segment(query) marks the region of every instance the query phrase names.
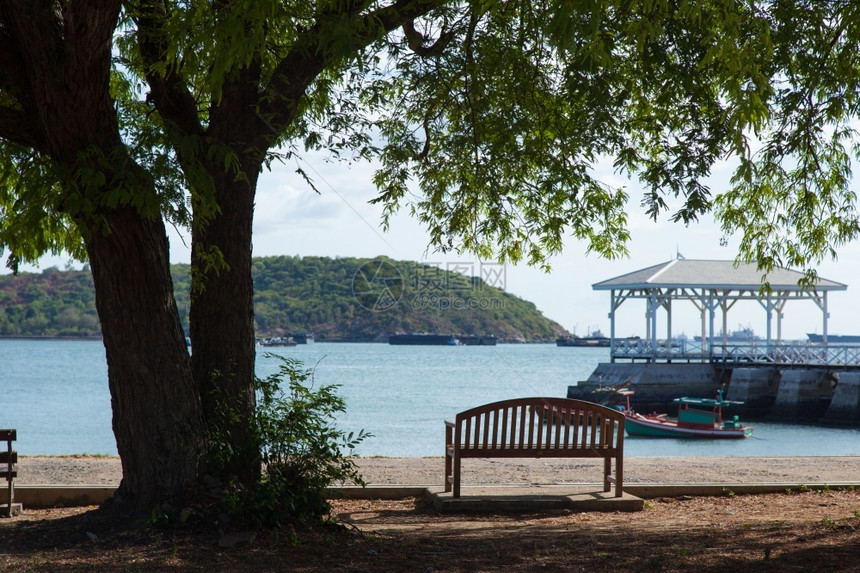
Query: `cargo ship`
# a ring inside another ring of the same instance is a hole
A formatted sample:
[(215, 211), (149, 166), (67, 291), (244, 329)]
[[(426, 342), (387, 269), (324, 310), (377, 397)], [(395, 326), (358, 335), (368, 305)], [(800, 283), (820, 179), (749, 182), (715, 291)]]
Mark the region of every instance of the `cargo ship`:
[[(598, 329), (595, 329), (587, 336), (582, 337), (575, 334), (557, 338), (556, 343), (558, 347), (609, 347), (611, 342), (610, 338), (606, 336)], [(635, 342), (641, 339), (637, 336), (624, 337), (616, 338), (616, 342), (623, 341)]]
[(571, 336), (567, 336), (559, 337), (556, 341), (557, 346), (562, 347), (610, 347), (610, 338), (603, 336), (593, 336), (582, 337), (573, 335)]
[[(752, 328), (740, 326), (737, 330), (730, 331), (725, 337), (725, 341), (732, 343), (751, 343), (761, 341), (761, 338), (755, 334)], [(711, 339), (711, 343), (720, 344), (723, 340), (723, 335), (721, 331)], [(702, 336), (694, 336), (694, 340), (697, 342), (702, 342)]]
[[(827, 334), (827, 340), (828, 344), (860, 344), (860, 335), (845, 335)], [(807, 336), (810, 343), (819, 344), (824, 343), (824, 338), (822, 334), (807, 333)]]
[(457, 338), (462, 345), (471, 346), (496, 346), (497, 342), (497, 338), (493, 335), (484, 335), (482, 336), (458, 336)]
[(291, 337), (297, 344), (313, 344), (315, 340), (313, 332), (297, 332), (293, 333), (287, 333), (285, 336)]
[(390, 345), (439, 345), (454, 346), (461, 345), (459, 339), (452, 335), (446, 334), (412, 333), (414, 334), (398, 334), (390, 335), (388, 341)]

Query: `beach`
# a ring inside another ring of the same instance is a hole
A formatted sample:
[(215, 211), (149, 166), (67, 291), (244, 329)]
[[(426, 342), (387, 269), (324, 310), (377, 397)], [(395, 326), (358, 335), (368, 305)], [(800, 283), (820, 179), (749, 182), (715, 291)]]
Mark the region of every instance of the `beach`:
[[(630, 484), (752, 484), (756, 483), (829, 484), (860, 482), (860, 456), (794, 457), (630, 457), (624, 459), (624, 482)], [(599, 483), (602, 478), (600, 460), (543, 459), (463, 460), (463, 483), (472, 485), (493, 484), (538, 484)], [(22, 456), (19, 460), (17, 485), (119, 485), (122, 475), (121, 463), (118, 457), (82, 456)], [(442, 457), (407, 458), (401, 457), (353, 458), (367, 485), (435, 486), (443, 484), (444, 461)]]

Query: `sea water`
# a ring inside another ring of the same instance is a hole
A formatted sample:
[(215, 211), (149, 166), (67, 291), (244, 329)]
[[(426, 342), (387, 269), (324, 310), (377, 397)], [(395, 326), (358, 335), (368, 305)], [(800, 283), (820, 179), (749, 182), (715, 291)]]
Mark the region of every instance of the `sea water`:
[[(365, 456), (421, 457), (443, 455), (445, 420), (468, 408), (502, 399), (533, 396), (566, 396), (568, 386), (587, 378), (599, 363), (609, 361), (608, 348), (561, 348), (548, 344), (506, 344), (493, 347), (461, 346), (390, 346), (386, 344), (318, 343), (309, 345), (258, 349), (257, 374), (264, 377), (277, 371), (280, 362), (274, 355), (297, 358), (314, 371), (313, 385), (335, 385), (346, 402), (346, 413), (338, 417), (337, 426), (345, 432), (364, 430), (373, 434), (354, 453)], [(17, 449), (21, 455), (59, 455), (83, 453), (117, 455), (111, 425), (111, 413), (104, 348), (100, 341), (0, 340), (0, 427), (18, 428)], [(840, 429), (812, 426), (755, 423), (754, 437), (743, 440), (701, 440), (626, 438), (625, 454), (629, 456), (759, 456), (860, 455), (860, 429)]]

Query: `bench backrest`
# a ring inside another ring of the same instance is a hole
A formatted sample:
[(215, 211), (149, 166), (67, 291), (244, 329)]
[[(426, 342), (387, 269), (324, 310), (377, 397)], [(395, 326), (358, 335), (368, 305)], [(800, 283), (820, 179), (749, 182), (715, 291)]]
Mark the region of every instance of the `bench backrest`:
[(473, 450), (540, 454), (553, 452), (574, 454), (578, 451), (600, 451), (607, 456), (623, 450), (624, 424), (624, 413), (592, 402), (562, 398), (535, 397), (506, 400), (476, 407), (456, 415), (454, 445), (457, 450)]
[(9, 480), (17, 475), (14, 466), (17, 462), (17, 452), (12, 450), (12, 442), (16, 440), (16, 429), (0, 429), (0, 442), (6, 442), (5, 446), (0, 447), (0, 467), (0, 477), (4, 477)]
[(0, 429), (0, 441), (6, 442), (5, 449), (0, 449), (0, 478), (5, 478), (7, 483), (5, 500), (7, 517), (12, 517), (13, 513), (14, 489), (13, 484), (13, 480), (17, 475), (17, 452), (13, 451), (12, 446), (12, 442), (16, 440), (17, 434), (16, 429)]

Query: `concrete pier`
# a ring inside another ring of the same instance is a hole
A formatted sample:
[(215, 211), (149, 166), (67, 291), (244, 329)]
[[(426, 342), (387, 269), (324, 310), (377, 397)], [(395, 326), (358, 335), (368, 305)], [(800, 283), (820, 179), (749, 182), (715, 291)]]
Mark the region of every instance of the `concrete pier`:
[(744, 402), (743, 406), (738, 409), (738, 413), (744, 418), (760, 418), (767, 414), (773, 405), (779, 382), (779, 372), (770, 368), (739, 368), (732, 370), (725, 398), (731, 400)]
[(672, 404), (674, 399), (682, 396), (715, 397), (719, 387), (719, 383), (716, 371), (711, 364), (638, 364), (602, 363), (597, 367), (588, 380), (569, 387), (567, 397), (577, 399), (599, 402), (611, 396), (594, 391), (600, 388), (618, 387), (625, 383), (634, 393), (632, 402), (637, 410), (646, 412), (651, 411), (670, 412), (678, 407)]
[(822, 417), (827, 409), (833, 396), (835, 382), (833, 374), (825, 371), (809, 370), (789, 370), (784, 372), (781, 377), (775, 401), (767, 416), (769, 420), (782, 421), (811, 422), (816, 421)]
[(860, 426), (860, 372), (846, 372), (840, 374), (830, 405), (821, 420), (822, 424), (842, 426)]
[(728, 372), (711, 364), (692, 363), (601, 363), (588, 379), (568, 388), (567, 397), (598, 402), (612, 399), (611, 393), (598, 391), (625, 385), (634, 392), (631, 401), (632, 407), (641, 412), (660, 412), (676, 415), (675, 398), (686, 396), (707, 398), (715, 396), (722, 382), (726, 382), (725, 399), (744, 402), (743, 406), (733, 407), (730, 414), (738, 414), (744, 421), (761, 420), (780, 422), (813, 423), (838, 426), (860, 427), (860, 372), (835, 372), (818, 369), (797, 369), (781, 370), (774, 367), (751, 367), (735, 368)]

